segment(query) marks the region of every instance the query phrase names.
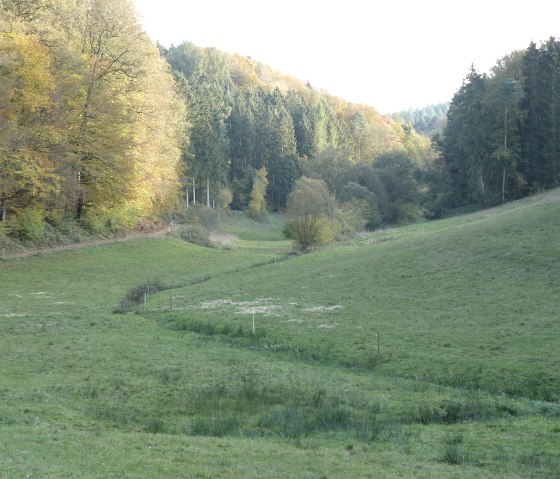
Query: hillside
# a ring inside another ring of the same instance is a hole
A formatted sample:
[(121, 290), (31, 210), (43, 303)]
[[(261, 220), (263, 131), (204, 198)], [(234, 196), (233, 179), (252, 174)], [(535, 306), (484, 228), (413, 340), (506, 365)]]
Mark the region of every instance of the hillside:
[[(357, 240), (303, 256), (283, 257), (277, 222), (262, 226), (230, 220), (224, 229), (242, 239), (227, 250), (199, 248), (172, 238), (138, 240), (0, 262), (0, 314), (3, 378), (0, 393), (0, 468), (7, 477), (267, 477), (557, 477), (560, 470), (559, 339), (558, 307), (560, 244), (560, 191), (556, 191), (475, 214), (370, 233)], [(149, 297), (132, 315), (111, 313), (130, 288), (145, 282), (166, 284), (172, 288)]]

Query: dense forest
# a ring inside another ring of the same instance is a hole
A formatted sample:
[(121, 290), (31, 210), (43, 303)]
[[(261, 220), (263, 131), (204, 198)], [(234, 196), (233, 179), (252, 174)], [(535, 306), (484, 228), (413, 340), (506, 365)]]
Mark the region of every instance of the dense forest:
[(76, 225), (97, 234), (135, 228), (141, 221), (156, 221), (196, 204), (208, 207), (241, 209), (260, 214), (267, 210), (284, 210), (296, 185), (316, 185), (309, 194), (326, 191), (336, 204), (334, 215), (350, 229), (368, 228), (423, 217), (437, 217), (447, 208), (473, 203), (492, 205), (558, 184), (560, 85), (559, 43), (553, 39), (502, 58), (488, 75), (471, 70), (449, 106), (446, 123), (443, 119), (447, 104), (390, 116), (380, 115), (373, 107), (349, 103), (251, 59), (186, 42), (166, 49), (153, 43), (142, 30), (130, 0), (1, 0), (0, 25), (0, 235), (38, 241), (46, 230), (66, 231)]
[(2, 0), (0, 17), (0, 203), (3, 228), (25, 239), (37, 239), (43, 232), (45, 224), (64, 229), (73, 221), (79, 221), (92, 232), (101, 232), (109, 225), (134, 226), (138, 218), (158, 215), (174, 205), (182, 169), (180, 155), (185, 129), (184, 103), (178, 94), (169, 67), (154, 44), (140, 28), (131, 4), (125, 0), (106, 0), (84, 1)]
[(394, 114), (392, 116), (395, 120), (410, 123), (415, 130), (419, 133), (432, 138), (435, 134), (442, 134), (446, 125), (447, 117), (447, 112), (449, 108), (449, 102), (437, 104), (431, 105), (421, 108), (404, 110)]
[(452, 100), (448, 114), (448, 122), (439, 144), (442, 159), (450, 180), (447, 201), (450, 206), (475, 202), (490, 205), (518, 198), (539, 190), (559, 186), (560, 177), (560, 42), (551, 38), (539, 46), (532, 42), (526, 50), (512, 53), (499, 60), (488, 75), (477, 72), (473, 67)]
[[(186, 102), (188, 119), (191, 126), (189, 144), (184, 157), (188, 172), (185, 186), (193, 199), (198, 189), (204, 191), (203, 200), (209, 205), (224, 198), (231, 198), (231, 208), (247, 209), (257, 171), (265, 169), (268, 182), (266, 197), (268, 208), (276, 210), (284, 208), (297, 179), (303, 175), (324, 181), (333, 195), (342, 201), (366, 201), (371, 212), (366, 219), (374, 226), (380, 221), (390, 222), (410, 216), (415, 208), (410, 191), (404, 192), (416, 171), (424, 168), (433, 156), (430, 141), (415, 132), (411, 126), (379, 114), (372, 107), (352, 104), (316, 90), (310, 85), (278, 73), (248, 58), (226, 53), (210, 48), (201, 48), (187, 42), (163, 52), (175, 72)], [(399, 207), (398, 202), (409, 203), (409, 208)], [(232, 194), (223, 194), (224, 188)]]
[(129, 0), (8, 0), (1, 1), (0, 42), (2, 89), (0, 96), (0, 190), (2, 233), (30, 240), (41, 236), (45, 226), (63, 229), (74, 223), (98, 233), (122, 227), (131, 228), (142, 218), (156, 220), (186, 202), (242, 209), (249, 207), (257, 171), (265, 171), (267, 209), (282, 209), (294, 184), (301, 175), (322, 178), (337, 197), (371, 203), (370, 223), (387, 222), (410, 216), (413, 209), (397, 205), (411, 202), (400, 194), (402, 168), (423, 168), (433, 155), (430, 142), (406, 124), (381, 115), (369, 106), (350, 104), (248, 58), (186, 43), (166, 50), (154, 44), (142, 30)]

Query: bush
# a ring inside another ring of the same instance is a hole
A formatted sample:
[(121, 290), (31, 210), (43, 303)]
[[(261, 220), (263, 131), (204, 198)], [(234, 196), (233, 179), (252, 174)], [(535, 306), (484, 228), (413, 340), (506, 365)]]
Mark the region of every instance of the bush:
[(324, 181), (301, 177), (288, 197), (287, 208), (287, 218), (283, 232), (286, 237), (293, 240), (296, 247), (304, 251), (316, 246), (326, 245), (334, 240), (340, 228), (338, 223), (334, 218), (336, 204), (334, 197), (330, 194)]
[(12, 229), (19, 239), (33, 242), (37, 241), (43, 237), (45, 230), (45, 222), (43, 210), (32, 206), (20, 210), (14, 220)]
[(108, 209), (104, 208), (89, 208), (83, 216), (81, 222), (87, 230), (96, 235), (108, 235), (122, 233), (133, 230), (137, 224), (138, 218), (137, 213), (130, 208), (123, 206)]
[(218, 196), (218, 203), (221, 208), (225, 210), (228, 210), (233, 200), (233, 194), (230, 188), (226, 186), (225, 186), (220, 189)]
[(267, 172), (265, 168), (257, 169), (253, 182), (253, 186), (250, 195), (250, 201), (248, 205), (248, 211), (251, 217), (258, 220), (263, 219), (266, 215), (266, 200), (265, 200), (267, 185), (268, 185)]
[[(352, 200), (341, 205), (341, 206), (336, 212), (336, 217), (339, 224), (342, 234), (353, 234), (357, 232), (365, 231), (366, 227), (370, 226), (371, 220), (374, 213), (370, 204), (364, 200)], [(377, 217), (379, 216), (377, 212)]]
[(305, 215), (307, 216), (297, 216), (287, 220), (284, 227), (283, 232), (286, 237), (293, 240), (296, 246), (300, 249), (304, 251), (316, 246), (320, 246), (328, 244), (332, 242), (336, 236), (339, 230), (338, 223), (324, 215), (318, 216)]
[(196, 206), (198, 207), (190, 207), (187, 216), (187, 222), (191, 224), (200, 225), (207, 230), (214, 230), (217, 228), (219, 217), (218, 213), (214, 210), (209, 208)]
[(114, 313), (126, 313), (132, 311), (136, 305), (142, 304), (149, 295), (161, 291), (166, 290), (171, 288), (171, 286), (165, 285), (158, 280), (150, 280), (146, 282), (130, 289), (122, 300), (118, 307), (113, 310)]
[(2, 240), (6, 239), (9, 231), (7, 224), (3, 221), (0, 221), (0, 240)]
[(179, 231), (179, 235), (182, 240), (195, 244), (202, 246), (209, 247), (213, 247), (214, 245), (210, 238), (210, 232), (206, 228), (201, 225), (197, 224), (192, 224), (187, 226), (182, 227)]

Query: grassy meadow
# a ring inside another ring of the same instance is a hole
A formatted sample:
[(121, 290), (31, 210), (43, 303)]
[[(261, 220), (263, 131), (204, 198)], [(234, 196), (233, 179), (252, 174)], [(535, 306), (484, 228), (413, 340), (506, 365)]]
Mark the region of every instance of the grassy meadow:
[[(0, 478), (121, 478), (125, 477), (230, 478), (447, 477), (472, 478), (560, 477), (560, 200), (559, 190), (498, 208), (448, 219), (373, 232), (323, 250), (300, 256), (284, 255), (290, 246), (282, 237), (279, 217), (260, 224), (234, 214), (219, 225), (232, 244), (224, 249), (201, 248), (174, 238), (142, 239), (0, 262)], [(128, 291), (140, 285), (154, 285), (129, 312), (114, 313)]]

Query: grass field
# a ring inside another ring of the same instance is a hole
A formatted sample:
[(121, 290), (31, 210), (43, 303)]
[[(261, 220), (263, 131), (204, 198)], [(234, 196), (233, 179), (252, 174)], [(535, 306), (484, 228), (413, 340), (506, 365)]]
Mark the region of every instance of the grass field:
[[(560, 289), (560, 192), (556, 191), (495, 209), (445, 220), (380, 231), (304, 256), (283, 256), (289, 245), (280, 237), (281, 222), (275, 217), (263, 224), (234, 216), (222, 222), (221, 230), (238, 238), (228, 250), (201, 248), (172, 238), (139, 240), (0, 262), (0, 353), (2, 364), (0, 387), (0, 478), (38, 477), (113, 478), (130, 477), (256, 478), (417, 477), (560, 477), (560, 328), (558, 300)], [(112, 313), (131, 287), (159, 282), (169, 289), (147, 296), (128, 314)]]

